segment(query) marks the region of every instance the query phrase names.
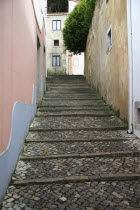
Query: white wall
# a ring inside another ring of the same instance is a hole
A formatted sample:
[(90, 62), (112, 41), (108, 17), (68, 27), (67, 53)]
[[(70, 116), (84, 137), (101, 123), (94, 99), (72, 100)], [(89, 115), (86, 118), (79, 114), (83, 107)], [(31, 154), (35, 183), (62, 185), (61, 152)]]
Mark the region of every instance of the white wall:
[(73, 75), (83, 75), (84, 73), (84, 53), (81, 53), (81, 55), (73, 55), (72, 57), (72, 61)]
[(71, 1), (69, 1), (69, 13), (72, 11), (77, 4), (77, 2)]
[(140, 29), (138, 22), (140, 19), (140, 1), (136, 0), (129, 0), (127, 1), (128, 11), (128, 26), (129, 46), (129, 104), (130, 108), (129, 113), (129, 121), (130, 131), (131, 129), (131, 122), (133, 125), (132, 130), (135, 132), (133, 133), (139, 137), (140, 137), (140, 109), (139, 110), (136, 106), (136, 102), (138, 102), (140, 108)]

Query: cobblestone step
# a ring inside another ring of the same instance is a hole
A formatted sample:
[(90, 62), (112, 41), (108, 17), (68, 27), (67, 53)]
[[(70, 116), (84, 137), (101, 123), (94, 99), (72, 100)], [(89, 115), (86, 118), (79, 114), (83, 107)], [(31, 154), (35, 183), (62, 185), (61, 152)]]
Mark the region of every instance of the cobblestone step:
[(100, 106), (104, 106), (106, 105), (103, 101), (99, 100), (94, 100), (96, 101), (90, 100), (86, 100), (80, 101), (76, 100), (62, 101), (64, 100), (59, 101), (55, 100), (57, 101), (42, 101), (40, 105), (47, 106), (94, 106), (92, 107), (97, 106), (95, 107), (102, 105)]
[[(24, 149), (12, 178), (11, 184), (4, 199), (2, 206), (2, 210), (11, 209), (22, 210), (20, 209), (31, 210), (49, 210), (53, 209), (60, 210), (110, 210), (114, 209), (119, 210), (140, 208), (140, 195), (139, 191), (140, 185), (140, 140), (133, 135), (127, 134), (127, 127), (125, 123), (113, 115), (109, 108), (100, 98), (95, 90), (90, 88), (83, 76), (54, 76), (50, 75), (46, 83), (49, 90), (45, 95), (43, 101), (38, 107), (38, 115), (33, 122), (26, 140)], [(112, 116), (104, 116), (108, 114)]]
[(31, 127), (29, 131), (42, 132), (54, 132), (52, 131), (60, 132), (58, 131), (62, 132), (69, 131), (73, 132), (74, 131), (78, 132), (83, 131), (107, 131), (111, 130), (114, 131), (121, 130), (125, 130), (128, 128), (125, 126), (114, 126), (110, 127), (92, 127), (76, 128), (63, 128), (65, 129), (61, 128), (52, 128), (48, 129), (50, 128), (40, 127)]
[(96, 112), (98, 111), (99, 114), (101, 112), (99, 111), (104, 111), (114, 113), (107, 107), (104, 108), (100, 107), (102, 108), (98, 107), (92, 108), (91, 107), (84, 109), (83, 109), (80, 107), (64, 107), (66, 108), (60, 107), (53, 108), (41, 107), (43, 108), (38, 108), (38, 112), (45, 112), (47, 113), (52, 112), (50, 113), (54, 112), (52, 113), (57, 112), (67, 112), (65, 111), (72, 113), (74, 112), (79, 113), (84, 113), (88, 112), (89, 113), (97, 111)]
[(84, 141), (78, 140), (73, 140), (75, 141), (69, 140), (65, 141), (59, 140), (61, 141), (47, 140), (46, 142), (44, 141), (39, 141), (37, 144), (37, 141), (34, 141), (33, 144), (30, 140), (26, 146), (25, 144), (23, 155), (26, 156), (33, 156), (33, 155), (37, 156), (41, 155), (42, 156), (49, 155), (76, 154), (83, 154), (100, 153), (104, 153), (108, 152), (112, 153), (113, 152), (122, 152), (129, 151), (131, 152), (137, 150), (140, 140), (134, 141), (136, 142), (132, 144), (130, 140), (126, 139), (128, 140), (119, 139), (121, 140), (112, 139), (112, 140), (99, 141), (93, 140), (88, 141), (82, 140)]
[(54, 109), (84, 109), (82, 110), (87, 109), (109, 109), (107, 105), (105, 104), (101, 105), (103, 104), (93, 105), (80, 105), (78, 104), (73, 106), (68, 104), (66, 105), (62, 105), (56, 104), (58, 105), (51, 105), (42, 104), (38, 105), (38, 108)]
[(103, 157), (107, 158), (107, 157), (111, 158), (118, 157), (140, 157), (140, 151), (129, 151), (125, 150), (127, 151), (111, 152), (101, 152), (91, 153), (87, 153), (81, 154), (83, 153), (78, 154), (78, 153), (65, 154), (49, 155), (37, 155), (39, 156), (35, 155), (29, 156), (25, 155), (25, 154), (24, 152), (24, 156), (22, 156), (21, 155), (20, 160), (26, 161), (31, 160), (39, 160), (54, 159), (58, 159), (75, 158), (90, 158), (99, 157)]
[(41, 184), (56, 184), (54, 183), (61, 184), (66, 183), (70, 184), (75, 183), (90, 182), (94, 182), (115, 181), (137, 181), (137, 179), (140, 183), (140, 174), (133, 173), (129, 174), (123, 174), (117, 173), (119, 174), (106, 174), (100, 175), (78, 176), (69, 176), (57, 178), (50, 178), (34, 179), (30, 179), (14, 181), (13, 180), (12, 185), (17, 185), (21, 186), (26, 185)]
[(49, 116), (74, 116), (72, 117), (77, 116), (83, 117), (88, 116), (95, 116), (93, 117), (98, 116), (96, 117), (101, 116), (99, 117), (106, 116), (113, 116), (114, 114), (113, 112), (108, 109), (85, 109), (87, 110), (78, 109), (80, 110), (76, 109), (50, 109), (48, 110), (44, 108), (39, 108), (39, 109), (36, 115), (37, 116), (43, 117), (44, 115), (44, 117)]
[(93, 98), (89, 97), (91, 98), (60, 98), (59, 97), (57, 98), (58, 97), (54, 98), (49, 97), (51, 98), (47, 97), (49, 98), (44, 97), (43, 100), (44, 101), (52, 101), (56, 100), (61, 101), (68, 101), (72, 100), (79, 101), (92, 101), (97, 100), (98, 101), (102, 101), (102, 99), (98, 97), (93, 97), (95, 98), (91, 97)]
[(60, 90), (55, 89), (57, 90), (49, 90), (48, 93), (51, 94), (67, 94), (65, 95), (72, 94), (79, 94), (77, 95), (81, 94), (81, 95), (85, 94), (89, 95), (87, 94), (95, 94), (97, 93), (92, 90), (84, 89), (86, 90), (80, 90), (76, 89), (78, 90), (76, 91), (72, 89), (68, 89), (70, 90), (66, 89)]
[(62, 98), (65, 97), (97, 97), (98, 95), (98, 97), (100, 96), (96, 93), (92, 93), (94, 92), (90, 93), (78, 93), (80, 94), (76, 93), (70, 93), (72, 94), (64, 92), (63, 91), (63, 95), (59, 92), (54, 92), (53, 94), (51, 90), (51, 92), (47, 91), (44, 95), (44, 97), (50, 96), (51, 97), (56, 97), (56, 96), (61, 98), (62, 96)]
[(64, 210), (64, 209), (68, 210), (72, 209), (73, 210), (91, 210), (95, 209), (102, 210), (120, 210), (129, 209), (134, 210), (140, 208), (139, 202), (140, 198), (139, 188), (140, 190), (140, 180), (137, 181), (111, 181), (107, 182), (105, 181), (101, 182), (97, 181), (91, 182), (91, 181), (79, 183), (62, 184), (58, 183), (44, 184), (30, 184), (23, 186), (17, 185), (13, 186), (13, 185), (9, 188), (7, 194), (3, 203), (4, 208), (2, 210), (10, 208), (17, 209), (32, 209), (36, 210), (40, 209), (45, 210)]
[(102, 128), (114, 128), (118, 129), (119, 127), (123, 128), (125, 127), (126, 129), (126, 124), (123, 122), (118, 118), (114, 116), (101, 118), (97, 117), (77, 117), (79, 116), (73, 117), (67, 117), (63, 116), (58, 118), (59, 117), (52, 117), (50, 116), (46, 118), (39, 117), (35, 117), (34, 120), (31, 125), (31, 130), (32, 128), (36, 129), (35, 128), (54, 129), (78, 129), (76, 130), (81, 129), (86, 130), (91, 128), (92, 129), (101, 129), (102, 131)]
[[(69, 87), (77, 86), (78, 87), (82, 87), (86, 86), (90, 87), (88, 83), (83, 80), (84, 81), (76, 80), (72, 80), (74, 81), (69, 80), (65, 81), (64, 80), (62, 81), (58, 81), (54, 82), (50, 81), (46, 82), (46, 86), (50, 86), (55, 87), (57, 86), (62, 87), (68, 86)], [(57, 85), (54, 84), (58, 83), (57, 84)]]
[(37, 112), (36, 117), (44, 117), (42, 118), (47, 117), (89, 117), (87, 116), (92, 117), (92, 116), (95, 117), (105, 117), (112, 116), (115, 114), (111, 113), (102, 113), (104, 112), (99, 113), (95, 112), (97, 113), (51, 113), (51, 111), (48, 115), (48, 113), (41, 112)]
[(65, 88), (63, 87), (50, 87), (49, 85), (48, 90), (48, 91), (52, 91), (51, 90), (55, 91), (55, 90), (59, 91), (59, 90), (64, 92), (67, 91), (71, 91), (78, 92), (76, 91), (80, 92), (89, 91), (91, 92), (91, 88), (87, 86), (86, 88), (86, 86), (84, 87), (75, 86), (71, 87), (66, 86)]
[(30, 160), (31, 161), (21, 160), (19, 161), (16, 169), (12, 179), (15, 181), (30, 179), (35, 179), (56, 178), (62, 178), (68, 176), (88, 176), (110, 174), (140, 174), (140, 157), (95, 157), (93, 158), (68, 158), (58, 159)]
[(83, 141), (81, 140), (88, 141), (102, 141), (107, 140), (112, 141), (112, 139), (116, 141), (120, 139), (126, 139), (124, 138), (131, 140), (131, 144), (136, 143), (134, 142), (138, 139), (134, 140), (136, 137), (133, 135), (127, 134), (126, 130), (107, 130), (103, 131), (91, 130), (86, 130), (86, 131), (79, 129), (81, 130), (71, 130), (61, 131), (63, 130), (55, 131), (49, 131), (45, 132), (44, 130), (39, 132), (34, 130), (33, 132), (31, 131), (29, 132), (27, 138), (26, 136), (26, 140), (48, 140), (52, 141), (52, 140), (56, 141), (61, 140), (59, 141), (64, 141), (68, 140), (68, 141), (72, 140), (76, 141), (78, 140)]
[[(28, 137), (26, 140), (26, 143), (30, 143), (32, 142), (39, 143), (37, 142), (51, 143), (49, 142), (53, 143), (62, 142), (68, 143), (73, 142), (81, 142), (79, 143), (86, 142), (102, 142), (100, 143), (105, 142), (117, 142), (126, 141), (130, 141), (130, 139), (116, 138), (103, 138), (95, 139), (97, 138), (91, 139), (50, 139), (46, 137), (47, 135), (46, 136), (47, 132), (46, 134), (45, 132), (45, 137), (36, 137), (36, 136), (33, 138), (32, 139)], [(131, 139), (131, 144), (132, 142), (133, 141), (135, 142), (136, 140)], [(134, 142), (132, 145), (135, 144)], [(139, 142), (138, 143), (139, 145)]]

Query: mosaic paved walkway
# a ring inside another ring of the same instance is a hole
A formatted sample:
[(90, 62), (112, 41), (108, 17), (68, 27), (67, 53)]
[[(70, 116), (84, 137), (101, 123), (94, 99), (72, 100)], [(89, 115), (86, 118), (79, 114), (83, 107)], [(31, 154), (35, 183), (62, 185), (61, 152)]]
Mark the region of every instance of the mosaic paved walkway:
[(95, 90), (90, 88), (82, 76), (51, 76), (47, 81), (48, 90), (45, 95), (42, 102), (38, 108), (37, 114), (30, 128), (23, 151), (8, 189), (1, 208), (3, 210), (9, 209), (10, 210), (31, 210), (50, 210), (54, 209), (59, 210), (110, 210), (115, 209), (119, 210), (128, 209), (140, 209), (140, 140), (133, 135), (126, 134), (127, 126), (118, 118), (114, 114), (98, 95)]

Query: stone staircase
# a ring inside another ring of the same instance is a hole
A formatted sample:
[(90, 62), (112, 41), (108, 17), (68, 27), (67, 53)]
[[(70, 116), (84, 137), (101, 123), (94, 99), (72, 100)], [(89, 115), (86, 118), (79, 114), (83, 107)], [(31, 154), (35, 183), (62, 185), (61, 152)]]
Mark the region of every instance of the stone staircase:
[(100, 97), (94, 89), (91, 89), (82, 76), (49, 76), (47, 83), (48, 90), (45, 94), (42, 103), (38, 106), (38, 110), (27, 137), (24, 148), (6, 195), (3, 202), (2, 210), (7, 209), (24, 209), (28, 210), (35, 209), (78, 210), (100, 210), (105, 209), (109, 210), (116, 209), (140, 209), (140, 140), (133, 135), (127, 135), (127, 126), (118, 118), (113, 113)]

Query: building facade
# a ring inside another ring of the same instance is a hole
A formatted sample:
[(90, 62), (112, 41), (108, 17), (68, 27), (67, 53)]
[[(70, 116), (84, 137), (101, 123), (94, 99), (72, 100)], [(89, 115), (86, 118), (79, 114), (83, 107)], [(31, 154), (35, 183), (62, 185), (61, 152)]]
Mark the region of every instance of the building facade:
[(44, 9), (43, 4), (47, 5), (45, 0), (30, 0), (27, 2), (20, 0), (1, 0), (0, 3), (0, 46), (1, 44), (0, 53), (0, 110), (1, 108), (0, 117), (0, 200), (2, 199), (10, 180), (12, 174), (15, 168), (17, 160), (23, 144), (31, 122), (36, 112), (36, 104), (39, 103), (43, 95), (45, 83), (46, 72), (45, 65), (46, 61), (45, 50), (45, 41), (46, 33), (44, 25), (43, 11)]
[(63, 37), (62, 30), (64, 26), (64, 23), (68, 16), (68, 13), (52, 13), (47, 15), (47, 30), (48, 34), (47, 39), (47, 47), (48, 45), (47, 54), (47, 59), (48, 61), (47, 66), (47, 70), (48, 74), (66, 74), (68, 70), (67, 69), (67, 54), (63, 41)]
[(67, 50), (66, 49), (64, 45), (62, 30), (64, 28), (64, 24), (70, 12), (72, 11), (79, 1), (80, 0), (69, 0), (68, 2), (68, 6), (69, 10), (68, 13), (49, 13), (47, 17), (47, 47), (48, 45), (47, 53), (47, 62), (48, 60), (47, 66), (47, 70), (48, 74), (58, 74), (79, 75), (83, 75), (84, 71), (84, 53), (83, 53), (79, 55), (75, 55)]
[(140, 43), (139, 39), (140, 35), (140, 31), (137, 26), (137, 22), (140, 16), (138, 10), (140, 9), (140, 5), (139, 1), (123, 0), (125, 1), (117, 0), (97, 0), (96, 6), (93, 17), (92, 22), (87, 41), (87, 45), (85, 57), (85, 75), (90, 84), (94, 85), (106, 102), (115, 110), (119, 112), (121, 118), (129, 121), (129, 128), (128, 132), (133, 132), (140, 137), (140, 117), (139, 112), (140, 104), (139, 106), (140, 96), (139, 92), (140, 78), (140, 74), (138, 69), (139, 63)]

